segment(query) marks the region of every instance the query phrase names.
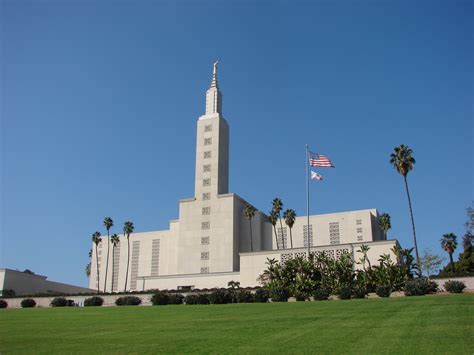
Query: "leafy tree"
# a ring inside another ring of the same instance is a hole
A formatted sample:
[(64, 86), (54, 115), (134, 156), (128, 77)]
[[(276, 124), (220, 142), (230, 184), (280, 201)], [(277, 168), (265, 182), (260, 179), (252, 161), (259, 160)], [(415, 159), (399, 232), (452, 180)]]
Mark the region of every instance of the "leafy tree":
[(123, 233), (127, 240), (128, 247), (127, 252), (127, 264), (126, 275), (124, 291), (125, 293), (127, 289), (128, 275), (129, 270), (130, 252), (130, 235), (134, 230), (134, 226), (132, 222), (128, 221), (124, 223), (123, 229)]
[(288, 209), (283, 213), (283, 217), (285, 220), (286, 225), (289, 227), (290, 234), (290, 238), (291, 248), (293, 248), (292, 235), (292, 228), (295, 222), (296, 216), (296, 212), (292, 209)]
[(120, 240), (117, 234), (113, 234), (110, 238), (110, 242), (111, 242), (113, 246), (112, 255), (112, 274), (111, 289), (112, 293), (114, 289), (114, 279), (113, 274), (114, 276), (115, 263), (115, 259), (114, 254), (115, 256), (115, 250), (120, 241)]
[(407, 146), (402, 144), (394, 148), (394, 152), (390, 155), (390, 164), (403, 176), (407, 194), (412, 225), (413, 233), (413, 238), (415, 250), (416, 260), (418, 266), (418, 270), (421, 270), (419, 254), (418, 250), (414, 220), (412, 207), (407, 178), (408, 173), (413, 169), (416, 162), (413, 156), (413, 150)]
[(457, 237), (455, 234), (451, 233), (446, 233), (448, 234), (444, 234), (440, 242), (441, 242), (441, 247), (448, 253), (450, 261), (451, 269), (451, 271), (454, 275), (455, 269), (454, 270), (453, 256), (452, 256), (457, 246)]
[(424, 254), (421, 260), (421, 264), (422, 270), (426, 273), (427, 277), (429, 277), (434, 274), (438, 272), (443, 263), (444, 259), (438, 255), (432, 254), (431, 250), (427, 248), (427, 249), (424, 250)]
[(237, 289), (240, 288), (240, 282), (236, 281), (232, 281), (234, 280), (228, 282), (228, 287), (233, 289)]
[(283, 203), (281, 199), (279, 198), (275, 198), (272, 202), (272, 209), (275, 213), (280, 223), (281, 232), (282, 236), (283, 249), (286, 247), (285, 244), (283, 236), (283, 230), (281, 216), (281, 212), (283, 208)]
[(99, 293), (99, 271), (98, 252), (98, 248), (99, 242), (100, 244), (102, 240), (101, 237), (101, 233), (97, 231), (92, 235), (92, 241), (95, 245), (96, 259), (97, 280), (97, 293)]
[(277, 249), (279, 249), (278, 236), (277, 238), (276, 224), (278, 220), (278, 216), (274, 210), (271, 210), (269, 214), (269, 220), (273, 227), (274, 232), (275, 236)]
[(251, 221), (254, 216), (255, 216), (256, 208), (250, 204), (246, 204), (246, 205), (244, 208), (244, 213), (245, 217), (249, 220), (250, 236), (250, 250), (253, 251), (253, 242), (252, 229), (252, 225)]
[(387, 232), (390, 228), (391, 230), (391, 216), (387, 213), (383, 213), (379, 216), (379, 220), (378, 221), (380, 229), (384, 232), (384, 238), (386, 241), (387, 237)]
[(113, 225), (113, 220), (109, 217), (105, 217), (103, 223), (103, 224), (107, 231), (107, 247), (106, 266), (105, 274), (104, 287), (104, 292), (106, 292), (107, 278), (108, 273), (109, 255), (110, 247), (109, 243), (110, 239), (110, 234), (109, 236), (110, 229)]

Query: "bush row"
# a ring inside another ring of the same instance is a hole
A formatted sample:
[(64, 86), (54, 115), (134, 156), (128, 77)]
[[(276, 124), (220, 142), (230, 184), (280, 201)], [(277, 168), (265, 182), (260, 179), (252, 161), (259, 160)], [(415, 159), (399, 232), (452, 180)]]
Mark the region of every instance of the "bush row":
[(217, 304), (240, 303), (267, 302), (269, 298), (269, 294), (267, 290), (263, 289), (258, 289), (254, 294), (247, 290), (243, 289), (216, 289), (209, 293), (189, 294), (185, 297), (179, 294), (166, 292), (157, 292), (152, 296), (151, 301), (153, 305), (184, 304), (190, 305), (201, 304)]

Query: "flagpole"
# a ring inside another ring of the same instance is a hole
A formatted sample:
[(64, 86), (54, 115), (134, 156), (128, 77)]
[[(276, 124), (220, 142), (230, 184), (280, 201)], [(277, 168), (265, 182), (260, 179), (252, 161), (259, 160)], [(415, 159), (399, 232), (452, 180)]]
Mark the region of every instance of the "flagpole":
[(307, 194), (306, 198), (307, 206), (307, 236), (308, 256), (308, 261), (310, 257), (310, 238), (309, 217), (309, 155), (308, 144), (306, 144), (306, 190)]

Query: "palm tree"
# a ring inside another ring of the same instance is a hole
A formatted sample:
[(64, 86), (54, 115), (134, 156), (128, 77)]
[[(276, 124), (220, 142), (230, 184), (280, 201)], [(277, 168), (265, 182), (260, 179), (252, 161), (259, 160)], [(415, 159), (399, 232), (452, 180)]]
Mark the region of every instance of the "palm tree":
[(118, 236), (117, 234), (113, 234), (110, 239), (110, 241), (113, 245), (112, 260), (112, 275), (111, 290), (113, 293), (114, 285), (114, 273), (115, 263), (114, 265), (115, 258), (114, 258), (116, 246), (118, 245), (120, 241)]
[(90, 278), (91, 268), (91, 262), (90, 262), (86, 265), (85, 270), (85, 272), (88, 278), (89, 276)]
[(253, 246), (252, 227), (251, 221), (254, 216), (255, 216), (256, 208), (250, 204), (246, 204), (246, 205), (244, 208), (244, 213), (245, 217), (249, 220), (250, 236), (250, 248), (252, 252), (253, 250)]
[(457, 247), (457, 237), (455, 234), (451, 233), (446, 233), (448, 234), (444, 234), (440, 242), (441, 242), (441, 246), (449, 255), (452, 273), (454, 273), (454, 268), (453, 257), (452, 255)]
[(418, 269), (421, 274), (421, 267), (418, 249), (417, 244), (415, 226), (412, 208), (410, 195), (407, 180), (407, 176), (409, 172), (413, 169), (416, 162), (412, 155), (414, 150), (402, 144), (394, 148), (394, 152), (390, 155), (390, 162), (397, 171), (399, 173), (403, 176), (405, 184), (408, 200), (411, 219), (412, 224), (414, 244)]
[(382, 213), (379, 217), (378, 223), (380, 228), (384, 233), (384, 238), (386, 241), (387, 237), (387, 232), (390, 228), (391, 230), (391, 216), (387, 213)]
[(105, 275), (104, 288), (104, 292), (106, 292), (107, 278), (108, 273), (109, 255), (110, 246), (109, 245), (110, 238), (109, 233), (110, 229), (113, 225), (113, 220), (109, 217), (105, 217), (103, 223), (103, 224), (107, 231), (107, 248), (106, 267)]
[(286, 225), (289, 227), (290, 233), (290, 238), (291, 248), (293, 248), (292, 235), (292, 228), (295, 222), (296, 214), (296, 212), (292, 209), (288, 209), (283, 213), (283, 217), (285, 220)]
[(273, 209), (269, 214), (269, 220), (273, 227), (273, 228), (275, 235), (277, 249), (279, 249), (279, 245), (277, 235), (276, 229), (276, 225), (278, 218), (278, 217), (275, 211)]
[(126, 274), (125, 285), (124, 292), (126, 292), (128, 279), (129, 264), (130, 256), (130, 241), (129, 239), (130, 235), (134, 230), (134, 226), (132, 222), (131, 222), (128, 221), (124, 223), (123, 232), (124, 236), (126, 236), (128, 245), (127, 265)]
[(283, 248), (285, 248), (285, 244), (283, 236), (283, 230), (281, 216), (280, 214), (283, 208), (283, 203), (281, 199), (279, 198), (275, 198), (272, 202), (273, 212), (274, 210), (280, 222), (281, 234), (282, 236)]
[(95, 245), (96, 259), (97, 279), (97, 293), (99, 293), (99, 271), (98, 252), (98, 244), (102, 242), (101, 233), (97, 231), (92, 235), (92, 241)]

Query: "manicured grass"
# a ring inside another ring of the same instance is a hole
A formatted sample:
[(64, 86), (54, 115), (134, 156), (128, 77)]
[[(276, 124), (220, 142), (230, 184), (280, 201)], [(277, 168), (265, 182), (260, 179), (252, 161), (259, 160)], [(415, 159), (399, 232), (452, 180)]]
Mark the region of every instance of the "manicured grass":
[(0, 353), (15, 352), (49, 353), (56, 352), (81, 352), (85, 353), (104, 352), (197, 352), (236, 353), (265, 352), (352, 353), (370, 354), (381, 353), (445, 353), (472, 354), (474, 350), (474, 294), (413, 297), (386, 299), (260, 304), (202, 305), (189, 306), (115, 307), (20, 309), (0, 309)]

